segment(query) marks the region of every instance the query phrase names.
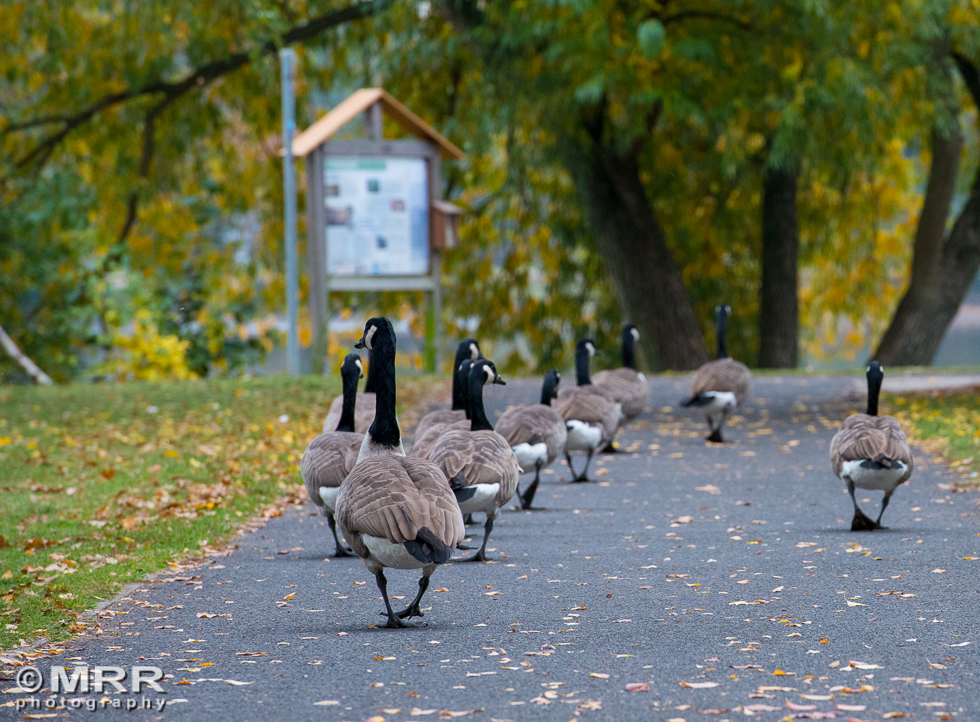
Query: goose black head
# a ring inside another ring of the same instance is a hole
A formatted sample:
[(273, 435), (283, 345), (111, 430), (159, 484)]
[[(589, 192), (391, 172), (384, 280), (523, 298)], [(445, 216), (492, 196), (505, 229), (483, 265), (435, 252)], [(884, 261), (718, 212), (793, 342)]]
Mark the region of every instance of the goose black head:
[(636, 369), (635, 354), (635, 343), (639, 341), (640, 337), (640, 333), (634, 324), (624, 324), (622, 331), (622, 344), (623, 366), (629, 368)]
[(577, 381), (578, 385), (590, 385), (591, 383), (589, 372), (589, 362), (591, 357), (597, 354), (595, 344), (592, 339), (582, 339), (577, 342), (575, 356)]
[(559, 371), (552, 369), (545, 374), (540, 403), (544, 405), (550, 405), (552, 400), (557, 398), (557, 392), (561, 377)]
[(718, 359), (728, 358), (726, 339), (727, 320), (731, 315), (731, 307), (727, 304), (717, 305), (715, 310), (716, 320), (716, 329), (718, 348)]
[(867, 414), (873, 416), (878, 415), (878, 402), (884, 376), (884, 369), (878, 361), (874, 360), (868, 366), (866, 375), (868, 384), (868, 401)]
[(452, 387), (452, 410), (466, 410), (468, 415), (466, 397), (467, 375), (460, 376), (458, 372), (464, 361), (475, 361), (483, 357), (476, 339), (469, 338), (461, 340), (458, 345), (454, 361)]
[(383, 338), (387, 341), (390, 341), (392, 347), (394, 347), (396, 339), (395, 333), (392, 325), (386, 317), (376, 317), (368, 320), (365, 325), (363, 334), (361, 339), (353, 346), (358, 349), (366, 348), (372, 351), (377, 347), (379, 341)]
[(497, 372), (493, 363), (486, 359), (480, 359), (474, 362), (470, 362), (469, 373), (469, 403), (471, 427), (471, 431), (494, 430), (486, 415), (483, 400), (483, 387), (488, 384), (495, 384), (506, 385)]
[(355, 431), (355, 405), (358, 380), (363, 376), (363, 367), (360, 357), (356, 354), (347, 354), (341, 367), (343, 399), (341, 416), (336, 431)]
[(487, 359), (480, 359), (472, 362), (469, 371), (469, 375), (470, 379), (479, 378), (482, 374), (482, 380), (481, 385), (493, 384), (502, 385), (507, 385), (503, 379), (497, 372), (494, 363)]
[(364, 378), (363, 362), (358, 354), (347, 354), (345, 357), (341, 367), (341, 373), (342, 379), (351, 376), (357, 379)]

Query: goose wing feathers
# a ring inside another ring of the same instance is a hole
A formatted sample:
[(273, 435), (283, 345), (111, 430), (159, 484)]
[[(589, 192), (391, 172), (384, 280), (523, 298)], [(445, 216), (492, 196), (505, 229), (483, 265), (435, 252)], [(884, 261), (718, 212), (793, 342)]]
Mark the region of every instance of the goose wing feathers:
[(625, 367), (597, 372), (592, 378), (593, 384), (608, 392), (621, 405), (623, 414), (627, 421), (631, 421), (641, 414), (648, 400), (649, 392), (644, 376), (635, 370)]
[(417, 434), (413, 439), (413, 443), (409, 455), (415, 457), (427, 459), (434, 445), (446, 431), (455, 429), (464, 430), (469, 430), (471, 422), (465, 419), (465, 414), (463, 420), (449, 423), (440, 423), (429, 426), (421, 435)]
[(415, 428), (413, 437), (418, 438), (434, 425), (444, 425), (466, 420), (465, 410), (450, 410), (442, 409), (427, 413), (420, 419)]
[(319, 491), (320, 487), (333, 488), (339, 487), (355, 465), (363, 438), (362, 433), (330, 431), (319, 435), (312, 441), (303, 454), (300, 467), (301, 475), (310, 498), (319, 505), (321, 503)]
[(481, 484), (499, 484), (497, 503), (502, 506), (512, 497), (517, 487), (520, 468), (515, 454), (504, 437), (494, 431), (474, 431), (454, 429), (446, 432), (432, 448), (429, 459), (438, 466), (449, 480), (451, 487), (459, 488)]
[(553, 461), (564, 449), (567, 439), (567, 430), (564, 419), (553, 407), (542, 404), (520, 407), (512, 407), (506, 410), (495, 424), (495, 431), (503, 437), (511, 447), (526, 443), (531, 444), (546, 443), (549, 459)]
[(620, 409), (616, 403), (607, 392), (593, 385), (571, 387), (561, 393), (555, 405), (555, 409), (565, 421), (576, 420), (595, 425), (602, 425), (604, 441), (609, 441), (615, 433), (619, 423)]
[(446, 546), (455, 547), (465, 536), (462, 514), (444, 475), (438, 466), (426, 460), (400, 456), (364, 459), (357, 464), (342, 485), (337, 501), (336, 517), (345, 537), (359, 557), (366, 558), (370, 553), (361, 538), (362, 534), (385, 539), (393, 544), (400, 544), (417, 539), (420, 530), (428, 530), (429, 536)]
[(875, 461), (895, 460), (903, 462), (908, 469), (900, 484), (911, 476), (913, 469), (912, 453), (905, 433), (896, 419), (887, 415), (871, 416), (864, 414), (854, 414), (845, 419), (840, 428), (833, 438), (830, 447), (832, 466), (836, 475), (840, 476), (844, 462), (869, 459)]
[[(375, 414), (376, 398), (374, 393), (359, 392), (356, 397), (355, 414), (355, 432), (365, 434), (373, 422)], [(323, 432), (335, 431), (340, 421), (343, 403), (343, 396), (338, 396), (333, 400), (323, 425)]]
[(697, 370), (691, 388), (691, 394), (696, 395), (711, 391), (730, 392), (734, 393), (739, 406), (743, 406), (750, 392), (751, 382), (751, 374), (746, 366), (742, 363), (729, 358), (725, 358), (704, 364)]

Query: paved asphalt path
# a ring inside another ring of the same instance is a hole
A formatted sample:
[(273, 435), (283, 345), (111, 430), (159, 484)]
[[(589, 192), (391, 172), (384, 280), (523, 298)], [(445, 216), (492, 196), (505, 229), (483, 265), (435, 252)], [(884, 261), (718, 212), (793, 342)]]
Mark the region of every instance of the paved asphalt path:
[[(705, 445), (703, 421), (675, 406), (687, 387), (685, 379), (652, 379), (650, 409), (620, 435), (625, 453), (603, 456), (593, 465), (594, 483), (569, 485), (563, 463), (545, 476), (536, 501), (544, 511), (502, 513), (491, 538), (493, 564), (458, 563), (438, 569), (423, 605), (426, 616), (404, 631), (379, 628), (383, 606), (373, 579), (359, 560), (324, 558), (333, 549), (327, 525), (309, 506), (296, 507), (240, 540), (237, 551), (187, 575), (200, 578), (146, 583), (112, 607), (123, 613), (103, 622), (104, 635), (76, 641), (56, 664), (157, 664), (168, 674), (165, 711), (136, 713), (144, 719), (205, 720), (437, 720), (473, 709), (467, 720), (734, 720), (749, 716), (772, 720), (817, 713), (844, 719), (980, 720), (977, 609), (980, 542), (975, 495), (951, 492), (951, 475), (919, 451), (911, 483), (897, 492), (885, 517), (887, 532), (850, 533), (851, 503), (829, 468), (828, 447), (836, 421), (863, 404), (850, 378), (757, 378), (752, 403), (727, 429), (728, 445)], [(537, 399), (537, 381), (516, 381), (487, 393), (492, 417), (511, 402)], [(416, 590), (417, 573), (392, 571), (388, 590), (409, 600)], [(58, 711), (71, 719), (133, 718), (110, 711)], [(864, 508), (875, 515), (880, 493), (864, 493)], [(625, 691), (636, 683), (648, 683), (649, 691)], [(483, 524), (469, 528), (478, 544)]]

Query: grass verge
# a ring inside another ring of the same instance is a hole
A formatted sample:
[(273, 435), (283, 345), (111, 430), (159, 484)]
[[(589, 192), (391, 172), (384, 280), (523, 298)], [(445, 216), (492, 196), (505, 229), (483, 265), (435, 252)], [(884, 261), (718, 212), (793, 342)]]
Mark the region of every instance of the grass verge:
[[(199, 555), (232, 536), (248, 519), (284, 496), (305, 496), (297, 467), (305, 447), (320, 430), (331, 399), (340, 391), (338, 377), (266, 377), (245, 381), (232, 380), (41, 387), (0, 387), (0, 642), (2, 650), (42, 636), (56, 642), (79, 630), (78, 615), (115, 595), (124, 583), (134, 582), (180, 559)], [(433, 378), (418, 377), (398, 380), (402, 422), (411, 425), (411, 406), (445, 392)]]
[(962, 486), (980, 487), (980, 406), (978, 402), (979, 387), (952, 392), (938, 392), (901, 396), (888, 396), (887, 411), (899, 420), (910, 439), (943, 459), (949, 467), (959, 472)]

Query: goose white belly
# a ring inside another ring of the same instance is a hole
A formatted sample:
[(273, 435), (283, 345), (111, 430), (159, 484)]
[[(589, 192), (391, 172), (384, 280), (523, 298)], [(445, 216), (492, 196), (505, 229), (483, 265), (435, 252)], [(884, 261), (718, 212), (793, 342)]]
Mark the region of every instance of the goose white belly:
[(473, 495), (464, 501), (459, 502), (460, 511), (464, 514), (469, 514), (477, 512), (494, 513), (498, 507), (496, 496), (500, 488), (499, 482), (492, 484), (476, 484), (472, 486), (464, 487), (467, 490), (474, 489)]
[(402, 544), (392, 544), (388, 539), (371, 536), (364, 534), (361, 539), (370, 552), (371, 557), (385, 567), (401, 569), (418, 569), (427, 565), (413, 557)]
[(319, 494), (324, 506), (328, 512), (332, 514), (335, 513), (336, 505), (336, 500), (340, 490), (340, 487), (319, 487)]
[(737, 400), (734, 392), (728, 392), (710, 391), (703, 394), (706, 397), (710, 398), (711, 402), (702, 408), (710, 415), (721, 413), (726, 410), (733, 411), (737, 406)]
[(547, 446), (544, 442), (536, 444), (523, 443), (512, 447), (518, 460), (522, 473), (533, 472), (539, 462), (543, 465), (548, 463), (548, 451)]
[(861, 466), (866, 460), (845, 461), (842, 466), (841, 477), (849, 477), (856, 487), (868, 490), (890, 491), (897, 487), (907, 470), (905, 465), (900, 461), (900, 468), (894, 469), (890, 468), (884, 469), (871, 469)]
[(601, 426), (589, 424), (585, 422), (577, 420), (570, 420), (566, 422), (567, 434), (566, 451), (585, 450), (583, 451), (593, 450), (599, 446), (602, 440), (603, 430)]

